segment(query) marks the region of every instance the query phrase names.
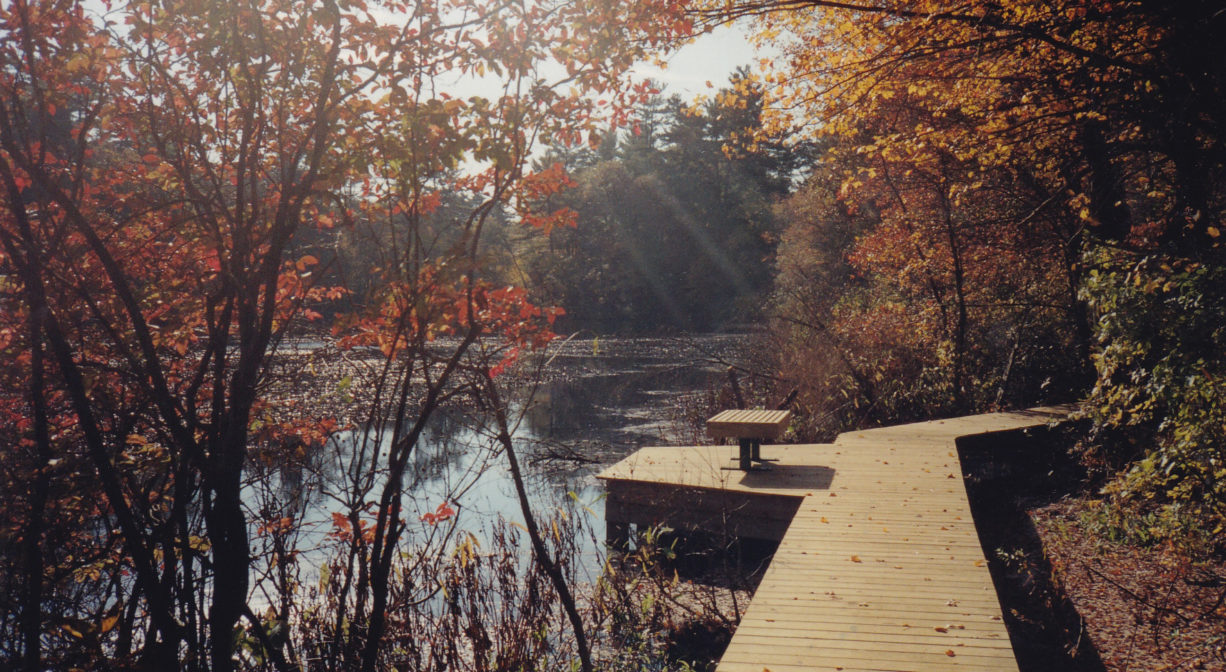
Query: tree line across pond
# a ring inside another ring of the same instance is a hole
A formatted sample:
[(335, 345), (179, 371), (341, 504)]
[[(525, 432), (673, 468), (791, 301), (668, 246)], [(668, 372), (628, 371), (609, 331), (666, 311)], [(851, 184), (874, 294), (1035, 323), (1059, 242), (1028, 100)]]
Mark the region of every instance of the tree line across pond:
[[(599, 147), (550, 153), (542, 161), (559, 161), (571, 176), (574, 184), (547, 204), (575, 212), (577, 227), (558, 230), (526, 251), (525, 273), (543, 301), (561, 306), (567, 311), (558, 328), (605, 333), (648, 333), (662, 331), (712, 331), (751, 321), (761, 314), (761, 302), (769, 292), (778, 227), (773, 204), (788, 193), (803, 153), (785, 149), (779, 139), (760, 138), (760, 96), (740, 73), (712, 100), (692, 106), (677, 97), (656, 97), (638, 110), (632, 129), (607, 135)], [(747, 87), (743, 98), (732, 94), (736, 86)]]

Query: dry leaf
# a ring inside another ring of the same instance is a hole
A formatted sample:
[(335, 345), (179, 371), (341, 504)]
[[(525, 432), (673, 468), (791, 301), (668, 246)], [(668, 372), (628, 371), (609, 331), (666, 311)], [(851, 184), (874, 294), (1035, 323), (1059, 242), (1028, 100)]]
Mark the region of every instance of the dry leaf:
[(858, 563), (862, 562), (860, 558), (856, 555), (852, 555), (850, 558), (852, 562), (857, 563)]

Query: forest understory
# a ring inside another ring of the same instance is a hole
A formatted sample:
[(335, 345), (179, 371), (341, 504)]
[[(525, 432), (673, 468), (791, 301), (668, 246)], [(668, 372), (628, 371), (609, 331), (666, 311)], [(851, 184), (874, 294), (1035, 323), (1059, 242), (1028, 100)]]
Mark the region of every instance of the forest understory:
[(1226, 561), (1215, 539), (1153, 504), (1126, 509), (1103, 493), (1101, 481), (1088, 472), (1074, 446), (1084, 439), (1085, 426), (1076, 424), (1023, 436), (1004, 435), (992, 441), (968, 441), (961, 449), (968, 491), (976, 523), (1022, 672), (1096, 672), (1226, 670)]
[(1055, 582), (1080, 615), (1085, 634), (1097, 652), (1104, 670), (1115, 672), (1150, 670), (1226, 670), (1226, 562), (1219, 556), (1194, 560), (1173, 542), (1161, 542), (1146, 546), (1131, 545), (1106, 539), (1094, 523), (1101, 502), (1093, 496), (1066, 499), (1030, 511)]

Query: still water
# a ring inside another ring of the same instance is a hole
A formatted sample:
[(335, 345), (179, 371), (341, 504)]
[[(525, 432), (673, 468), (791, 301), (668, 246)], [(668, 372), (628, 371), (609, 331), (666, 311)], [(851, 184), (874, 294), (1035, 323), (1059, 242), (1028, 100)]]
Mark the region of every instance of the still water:
[[(740, 343), (739, 336), (707, 336), (678, 339), (614, 339), (572, 340), (551, 351), (545, 380), (520, 402), (515, 439), (535, 511), (544, 515), (574, 499), (585, 505), (593, 526), (603, 533), (603, 485), (593, 476), (606, 466), (647, 445), (669, 445), (694, 441), (693, 431), (684, 418), (684, 410), (700, 403), (701, 396), (719, 382), (726, 366), (718, 363)], [(417, 486), (441, 498), (449, 488), (464, 487), (464, 492), (453, 498), (461, 526), (479, 525), (499, 516), (520, 523), (519, 504), (504, 456), (488, 451), (489, 442), (477, 424), (446, 414), (432, 428), (424, 454), (444, 455), (445, 468), (420, 472), (426, 476)]]
[[(687, 444), (697, 440), (692, 423), (685, 420), (685, 411), (702, 406), (702, 396), (720, 383), (728, 362), (746, 339), (737, 335), (705, 335), (680, 338), (574, 339), (549, 348), (540, 382), (520, 391), (512, 407), (516, 419), (514, 439), (536, 518), (543, 519), (565, 506), (572, 515), (584, 516), (589, 533), (578, 540), (579, 560), (589, 579), (599, 572), (604, 525), (602, 487), (594, 474), (642, 446)], [(405, 520), (418, 521), (444, 503), (454, 510), (456, 529), (483, 543), (499, 520), (521, 525), (523, 520), (506, 459), (478, 419), (459, 412), (437, 413), (415, 449), (406, 479)], [(326, 547), (337, 499), (325, 493), (343, 488), (341, 481), (358, 443), (355, 433), (336, 436), (326, 449), (321, 472), (336, 480), (306, 500), (301, 548)], [(308, 552), (306, 572), (313, 562)]]

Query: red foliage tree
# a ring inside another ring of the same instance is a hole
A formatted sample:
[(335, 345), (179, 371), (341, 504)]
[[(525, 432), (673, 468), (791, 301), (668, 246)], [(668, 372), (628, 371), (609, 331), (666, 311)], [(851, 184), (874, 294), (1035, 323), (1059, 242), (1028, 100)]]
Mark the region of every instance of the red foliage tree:
[[(291, 435), (318, 439), (332, 426), (294, 420), (270, 434), (263, 422), (269, 354), (308, 304), (337, 293), (319, 282), (326, 260), (292, 251), (303, 232), (364, 221), (411, 231), (447, 191), (464, 191), (475, 198), (456, 247), (445, 255), (425, 254), (420, 239), (407, 241), (364, 311), (341, 326), (352, 343), (377, 343), (387, 358), (390, 390), (406, 389), (416, 363), (433, 376), (425, 344), (446, 333), (461, 337), (421, 402), (422, 412), (389, 457), (390, 487), (383, 493), (365, 558), (374, 599), (362, 667), (376, 666), (390, 565), (400, 533), (401, 476), (417, 435), (471, 342), (487, 334), (524, 348), (547, 338), (547, 320), (518, 293), (481, 282), (477, 250), (486, 217), (561, 176), (532, 176), (525, 163), (537, 141), (583, 141), (598, 118), (643, 94), (618, 85), (618, 76), (643, 50), (622, 39), (628, 29), (659, 37), (687, 27), (683, 20), (660, 22), (654, 6), (627, 11), (617, 3), (367, 3), (360, 0), (163, 1), (124, 4), (95, 17), (79, 1), (16, 2), (0, 9), (0, 301), (0, 343), (6, 363), (0, 422), (6, 431), (3, 533), (15, 552), (5, 555), (5, 582), (15, 588), (4, 632), (21, 633), (3, 656), (30, 669), (96, 665), (225, 670), (235, 667), (235, 627), (247, 619), (274, 665), (285, 667), (293, 652), (272, 642), (250, 605), (253, 532), (273, 533), (287, 526), (249, 523), (243, 499), (253, 449)], [(504, 88), (494, 97), (454, 98), (438, 90), (439, 82), (498, 74)], [(609, 103), (579, 94), (601, 90)], [(548, 58), (556, 75), (538, 69)]]

